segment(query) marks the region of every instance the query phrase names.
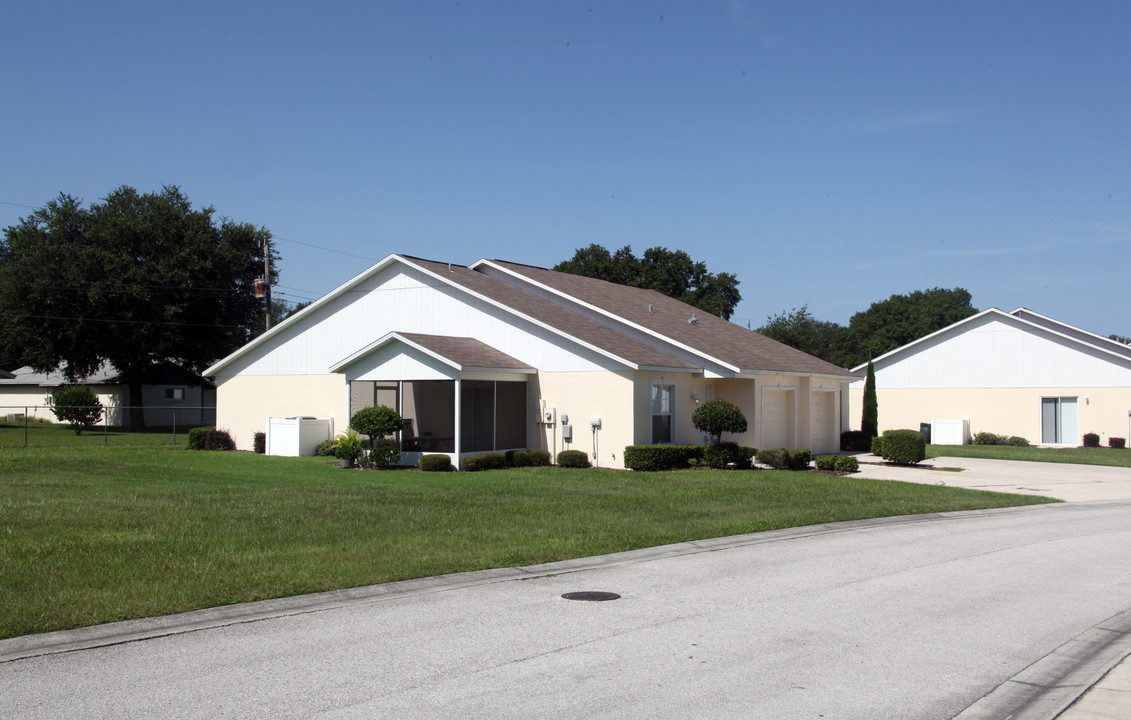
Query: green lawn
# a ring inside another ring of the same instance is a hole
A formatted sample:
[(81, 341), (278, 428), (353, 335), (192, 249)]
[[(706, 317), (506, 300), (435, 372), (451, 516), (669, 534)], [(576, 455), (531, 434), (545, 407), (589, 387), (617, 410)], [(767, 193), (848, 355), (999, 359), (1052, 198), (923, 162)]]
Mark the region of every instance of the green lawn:
[(205, 453), (173, 448), (88, 448), (0, 450), (0, 638), (246, 601), (462, 571), (544, 562), (704, 538), (858, 518), (1039, 503), (1048, 499), (940, 487), (780, 471), (634, 473), (626, 471), (531, 468), (475, 473), (340, 470), (324, 458), (281, 458), (242, 453)]
[(1060, 463), (1131, 467), (1131, 450), (1125, 449), (1097, 448), (1053, 448), (1019, 447), (992, 445), (963, 445), (959, 446), (941, 445), (927, 445), (927, 457), (964, 457)]
[(178, 428), (175, 436), (170, 428), (156, 428), (146, 433), (132, 433), (120, 428), (106, 428), (100, 425), (76, 435), (69, 425), (32, 420), (25, 425), (21, 418), (14, 423), (5, 422), (4, 416), (0, 416), (0, 450), (6, 449), (80, 447), (104, 446), (111, 447), (136, 447), (172, 445), (176, 444), (187, 445), (189, 427)]

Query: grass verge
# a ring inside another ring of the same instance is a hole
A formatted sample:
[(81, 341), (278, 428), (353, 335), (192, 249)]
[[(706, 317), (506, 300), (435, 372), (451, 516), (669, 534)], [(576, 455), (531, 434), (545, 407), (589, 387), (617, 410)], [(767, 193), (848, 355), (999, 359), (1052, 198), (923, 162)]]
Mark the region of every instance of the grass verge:
[(851, 519), (1049, 502), (1047, 498), (980, 492), (937, 486), (776, 471), (635, 473), (625, 471), (530, 468), (474, 473), (369, 472), (336, 470), (326, 458), (281, 458), (242, 453), (203, 453), (171, 448), (109, 448), (0, 450), (0, 638), (247, 601), (463, 571), (546, 562), (704, 538)]
[(1131, 467), (1131, 450), (1106, 448), (1053, 448), (1019, 447), (995, 445), (928, 445), (926, 449), (927, 457), (964, 457), (1058, 463), (1064, 463), (1125, 467)]

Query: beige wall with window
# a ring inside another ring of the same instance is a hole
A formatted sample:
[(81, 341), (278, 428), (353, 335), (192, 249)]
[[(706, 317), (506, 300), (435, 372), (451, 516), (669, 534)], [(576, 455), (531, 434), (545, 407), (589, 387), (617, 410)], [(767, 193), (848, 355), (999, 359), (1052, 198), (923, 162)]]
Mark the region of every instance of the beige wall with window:
[[(1041, 397), (1077, 397), (1078, 435), (1072, 445), (1082, 444), (1083, 434), (1093, 432), (1101, 435), (1101, 444), (1106, 446), (1108, 437), (1128, 437), (1128, 413), (1131, 409), (1131, 388), (985, 388), (981, 389), (881, 389), (877, 391), (879, 429), (919, 428), (920, 424), (936, 419), (969, 419), (971, 436), (980, 432), (1021, 436), (1033, 444), (1041, 444)], [(863, 395), (863, 388), (851, 388), (850, 395), (852, 428), (859, 429)]]

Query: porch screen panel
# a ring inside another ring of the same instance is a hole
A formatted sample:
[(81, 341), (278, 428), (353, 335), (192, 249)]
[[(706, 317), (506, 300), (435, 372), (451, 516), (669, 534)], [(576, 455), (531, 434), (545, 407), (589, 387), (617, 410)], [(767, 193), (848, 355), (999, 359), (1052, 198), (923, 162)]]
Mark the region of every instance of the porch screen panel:
[(375, 383), (370, 381), (352, 381), (350, 384), (350, 417), (358, 411), (366, 407), (374, 405), (375, 395)]
[(526, 432), (527, 426), (526, 382), (496, 382), (495, 387), (495, 414), (496, 420), (495, 449), (500, 450), (525, 448), (527, 444)]
[(464, 381), (461, 385), (461, 452), (489, 451), (494, 449), (494, 383), (489, 381)]
[(407, 381), (402, 384), (402, 409), (401, 414), (405, 429), (402, 435), (402, 449), (409, 451), (432, 452), (454, 452), (455, 406), (455, 381), (428, 380), (424, 381)]

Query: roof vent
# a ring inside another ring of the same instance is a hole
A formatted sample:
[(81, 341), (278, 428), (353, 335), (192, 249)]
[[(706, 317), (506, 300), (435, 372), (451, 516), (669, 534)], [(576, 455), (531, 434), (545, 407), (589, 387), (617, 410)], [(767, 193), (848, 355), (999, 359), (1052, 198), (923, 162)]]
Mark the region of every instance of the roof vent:
[(690, 318), (689, 317), (688, 323), (691, 324), (697, 324), (698, 320), (696, 312), (695, 314), (694, 312)]
[(648, 311), (649, 313), (653, 313), (653, 306), (654, 305), (650, 304), (648, 306)]

